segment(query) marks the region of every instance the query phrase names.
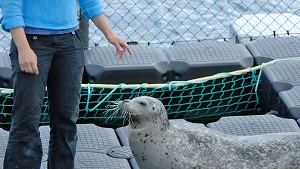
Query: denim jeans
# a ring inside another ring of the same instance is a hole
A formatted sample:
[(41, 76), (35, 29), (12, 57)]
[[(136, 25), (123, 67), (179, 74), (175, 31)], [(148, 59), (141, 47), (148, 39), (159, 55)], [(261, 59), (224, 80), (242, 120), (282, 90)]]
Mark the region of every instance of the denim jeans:
[(80, 90), (84, 65), (84, 59), (83, 48), (80, 37), (79, 32), (75, 32), (57, 35), (26, 35), (30, 46), (37, 56), (39, 75), (23, 72), (19, 66), (18, 53), (15, 43), (12, 41), (11, 45), (10, 56), (13, 71), (14, 91), (13, 97), (14, 103), (12, 110), (12, 121), (9, 138), (4, 161), (4, 169), (40, 169), (42, 156), (43, 153), (39, 130), (39, 124), (45, 93), (47, 93), (48, 97), (50, 128), (50, 136), (48, 158), (48, 169), (70, 169), (74, 168), (74, 160), (77, 142), (77, 132), (76, 123), (79, 113)]

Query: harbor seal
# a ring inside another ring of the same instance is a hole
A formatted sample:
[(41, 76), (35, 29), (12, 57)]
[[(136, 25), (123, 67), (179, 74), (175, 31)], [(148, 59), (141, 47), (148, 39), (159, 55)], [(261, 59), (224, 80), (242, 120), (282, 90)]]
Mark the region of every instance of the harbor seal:
[(158, 100), (152, 97), (142, 96), (128, 100), (124, 100), (118, 103), (119, 111), (129, 116), (129, 143), (132, 151), (138, 164), (141, 169), (300, 169), (300, 132), (277, 133), (249, 136), (236, 136), (230, 135), (208, 128), (190, 124), (189, 122), (185, 123), (170, 123), (164, 105)]

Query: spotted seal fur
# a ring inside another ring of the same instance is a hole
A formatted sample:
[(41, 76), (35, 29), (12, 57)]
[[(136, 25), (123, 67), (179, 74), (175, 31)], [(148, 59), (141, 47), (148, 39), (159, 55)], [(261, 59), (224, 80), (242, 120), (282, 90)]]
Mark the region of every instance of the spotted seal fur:
[(236, 136), (230, 135), (211, 129), (204, 127), (200, 127), (191, 123), (172, 123), (168, 119), (165, 108), (161, 102), (153, 97), (143, 96), (129, 100), (125, 100), (118, 103), (119, 110), (123, 113), (128, 114), (130, 119), (129, 128), (129, 141), (131, 149), (140, 168), (143, 169), (300, 169), (300, 132), (278, 133), (250, 136)]

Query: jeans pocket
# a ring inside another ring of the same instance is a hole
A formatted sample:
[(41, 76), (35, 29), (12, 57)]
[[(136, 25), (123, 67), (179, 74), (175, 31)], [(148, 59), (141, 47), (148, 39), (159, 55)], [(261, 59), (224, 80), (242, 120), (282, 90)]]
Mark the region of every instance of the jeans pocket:
[(80, 37), (80, 32), (78, 31), (77, 30), (73, 36), (73, 48), (72, 52), (73, 54), (71, 62), (71, 68), (72, 70), (79, 69), (83, 68), (84, 64), (84, 50), (81, 38)]

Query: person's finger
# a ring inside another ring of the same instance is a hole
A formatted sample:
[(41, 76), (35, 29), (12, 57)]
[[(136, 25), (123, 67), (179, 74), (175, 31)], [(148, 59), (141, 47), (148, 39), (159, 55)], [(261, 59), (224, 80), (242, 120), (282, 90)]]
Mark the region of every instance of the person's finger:
[(36, 75), (40, 74), (39, 73), (37, 65), (37, 57), (35, 57), (35, 61), (34, 68), (33, 70)]
[(119, 43), (118, 39), (117, 42), (113, 45), (115, 45), (118, 51), (122, 51), (123, 50)]
[(120, 59), (121, 52), (117, 49), (116, 50), (116, 56)]
[(118, 56), (119, 52), (116, 48), (116, 56)]
[(25, 71), (25, 66), (20, 64), (20, 67), (22, 71)]
[(122, 47), (128, 50), (127, 51), (132, 55), (133, 53), (130, 47), (127, 43), (123, 41), (124, 42), (120, 45), (124, 46)]
[(33, 72), (32, 68), (30, 64), (26, 64), (25, 68), (25, 72), (28, 73), (33, 73)]
[(36, 74), (37, 76), (39, 72), (38, 71), (37, 65), (35, 64), (33, 65), (31, 65), (32, 71), (32, 73)]
[(126, 48), (125, 47), (121, 47), (123, 48), (123, 51), (121, 53), (121, 58), (124, 58), (126, 52)]
[(130, 54), (131, 56), (133, 53), (129, 45), (127, 45), (126, 48), (127, 50)]
[(21, 70), (24, 72), (28, 73), (29, 71), (28, 65), (26, 64), (20, 64)]

